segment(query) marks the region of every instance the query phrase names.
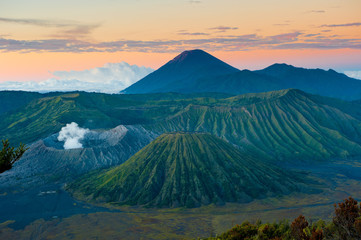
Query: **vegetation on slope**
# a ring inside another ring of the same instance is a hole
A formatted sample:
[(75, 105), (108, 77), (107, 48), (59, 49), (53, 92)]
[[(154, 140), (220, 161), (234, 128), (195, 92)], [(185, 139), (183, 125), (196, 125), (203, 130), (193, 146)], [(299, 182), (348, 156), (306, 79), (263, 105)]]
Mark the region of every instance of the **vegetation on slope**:
[(247, 94), (219, 100), (213, 104), (189, 104), (186, 108), (154, 126), (148, 126), (152, 130), (160, 132), (181, 131), (187, 131), (194, 132), (198, 131), (207, 132), (219, 136), (240, 147), (246, 152), (274, 159), (315, 159), (346, 158), (361, 155), (361, 122), (357, 115), (350, 110), (342, 111), (342, 105), (346, 110), (352, 103), (334, 100), (330, 105), (317, 99), (322, 97), (315, 97), (298, 90), (291, 89), (258, 94)]
[(0, 122), (0, 137), (9, 139), (11, 142), (18, 143), (22, 142), (29, 143), (46, 137), (57, 132), (66, 124), (72, 122), (76, 122), (82, 127), (93, 129), (112, 128), (120, 124), (128, 125), (143, 124), (149, 124), (173, 114), (180, 110), (188, 104), (192, 102), (215, 102), (217, 98), (229, 97), (231, 95), (225, 94), (191, 94), (187, 95), (170, 93), (158, 94), (130, 95), (113, 95), (97, 93), (74, 92), (40, 98), (32, 101), (28, 104), (14, 112), (4, 114)]
[(228, 202), (247, 202), (257, 198), (261, 198), (277, 194), (287, 194), (293, 191), (309, 191), (305, 184), (304, 175), (286, 172), (243, 154), (230, 144), (212, 135), (203, 133), (170, 133), (163, 134), (137, 153), (122, 165), (111, 169), (89, 174), (69, 185), (68, 189), (77, 197), (92, 201), (117, 203), (131, 205), (139, 205), (163, 207), (177, 207), (181, 206), (192, 207), (214, 203), (221, 204)]
[(0, 152), (0, 173), (4, 172), (5, 171), (10, 170), (15, 162), (18, 161), (28, 148), (23, 144), (20, 144), (20, 146), (18, 148), (10, 147), (10, 144), (8, 140), (2, 140), (2, 144), (3, 146), (1, 151)]
[(18, 111), (12, 114), (6, 114), (0, 124), (1, 137), (8, 138), (13, 142), (18, 142), (22, 141), (28, 143), (45, 137), (56, 131), (63, 126), (59, 120), (65, 115), (70, 113), (73, 109), (77, 109), (75, 103), (70, 99), (71, 95), (65, 95), (63, 96), (42, 98), (38, 100), (35, 100)]
[(216, 237), (206, 238), (210, 240), (240, 240), (245, 239), (254, 240), (258, 239), (283, 240), (324, 240), (328, 239), (353, 240), (361, 239), (361, 204), (358, 205), (357, 201), (350, 197), (337, 205), (335, 203), (335, 214), (332, 221), (328, 224), (322, 220), (312, 223), (308, 222), (302, 214), (298, 217), (290, 224), (286, 221), (282, 221), (278, 223), (268, 223), (262, 224), (260, 220), (253, 224), (247, 221), (243, 222), (241, 225), (237, 225), (231, 229)]
[(0, 91), (0, 103), (1, 101), (0, 108), (0, 115), (7, 112), (12, 111), (14, 111), (23, 106), (27, 104), (33, 100), (36, 99), (43, 97), (43, 95), (39, 93), (30, 92), (16, 91)]
[(188, 95), (171, 93), (159, 94), (131, 95), (115, 95), (78, 92), (37, 99), (13, 113), (4, 114), (0, 124), (0, 138), (7, 138), (15, 144), (22, 142), (29, 143), (48, 136), (59, 131), (61, 127), (70, 122), (76, 122), (82, 127), (93, 129), (112, 128), (120, 124), (130, 125), (139, 124), (159, 134), (176, 131), (196, 131), (207, 132), (220, 137), (241, 148), (242, 151), (264, 158), (277, 159), (312, 159), (321, 160), (333, 158), (348, 158), (361, 155), (361, 111), (357, 102), (349, 102), (308, 94), (298, 90), (291, 89), (272, 92), (234, 96), (210, 93)]

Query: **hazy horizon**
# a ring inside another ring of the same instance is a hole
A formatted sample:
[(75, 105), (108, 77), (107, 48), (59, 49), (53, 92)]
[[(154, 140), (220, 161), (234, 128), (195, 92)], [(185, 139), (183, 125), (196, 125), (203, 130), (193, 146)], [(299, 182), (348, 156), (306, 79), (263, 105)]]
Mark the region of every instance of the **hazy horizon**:
[(285, 63), (300, 67), (328, 69), (344, 72), (354, 77), (361, 75), (361, 37), (359, 29), (361, 28), (360, 1), (350, 0), (341, 2), (336, 0), (304, 1), (298, 3), (281, 0), (274, 2), (260, 0), (255, 2), (225, 1), (171, 1), (159, 0), (150, 2), (142, 1), (119, 1), (115, 0), (86, 2), (82, 1), (74, 1), (50, 2), (42, 0), (34, 1), (15, 0), (1, 3), (0, 32), (0, 82), (42, 82), (53, 78), (60, 79), (53, 73), (81, 71), (103, 67), (105, 64), (126, 62), (130, 65), (144, 66), (148, 68), (157, 69), (182, 51), (200, 48), (239, 69), (261, 69), (274, 63)]

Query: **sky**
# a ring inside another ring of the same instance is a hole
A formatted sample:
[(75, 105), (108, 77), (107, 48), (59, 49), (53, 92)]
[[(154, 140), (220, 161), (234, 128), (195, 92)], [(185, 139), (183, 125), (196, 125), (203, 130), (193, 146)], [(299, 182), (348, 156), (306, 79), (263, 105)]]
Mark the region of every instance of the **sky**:
[(85, 90), (95, 90), (99, 83), (103, 89), (117, 83), (116, 91), (132, 83), (166, 63), (184, 50), (202, 49), (240, 69), (260, 69), (275, 63), (286, 63), (301, 67), (327, 69), (331, 68), (357, 78), (361, 78), (361, 0), (255, 0), (251, 1), (237, 0), (74, 0), (51, 1), (37, 0), (0, 0), (0, 89), (14, 88), (27, 89), (47, 88), (52, 89), (76, 86), (80, 87), (85, 81), (88, 85)]

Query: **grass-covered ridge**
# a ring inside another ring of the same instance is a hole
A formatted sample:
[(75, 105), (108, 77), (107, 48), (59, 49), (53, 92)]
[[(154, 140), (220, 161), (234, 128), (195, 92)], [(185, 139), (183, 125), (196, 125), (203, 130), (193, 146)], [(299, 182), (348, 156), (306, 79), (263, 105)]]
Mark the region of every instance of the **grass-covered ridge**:
[(332, 99), (315, 96), (293, 89), (257, 94), (247, 94), (219, 100), (214, 104), (191, 104), (181, 111), (154, 126), (155, 130), (160, 132), (173, 131), (204, 131), (221, 137), (242, 148), (245, 152), (281, 160), (290, 159), (311, 159), (324, 160), (332, 158), (346, 158), (361, 155), (361, 123), (354, 104)]
[(308, 180), (302, 175), (284, 171), (241, 153), (238, 149), (221, 139), (206, 133), (178, 133), (163, 134), (137, 153), (122, 165), (111, 169), (89, 174), (69, 185), (68, 189), (78, 198), (97, 202), (132, 205), (138, 205), (164, 207), (195, 207), (212, 203), (221, 204), (228, 202), (248, 202), (254, 199), (281, 194), (287, 194), (294, 191), (310, 191), (304, 183)]
[(66, 124), (72, 122), (77, 122), (80, 126), (92, 129), (108, 129), (113, 128), (120, 124), (128, 125), (141, 124), (150, 124), (163, 119), (177, 112), (192, 102), (203, 103), (209, 103), (216, 102), (216, 99), (228, 97), (232, 95), (226, 94), (203, 93), (199, 94), (177, 94), (173, 93), (129, 95), (75, 92), (73, 93), (67, 93), (49, 94), (41, 98), (37, 98), (24, 106), (11, 112), (3, 114), (0, 120), (0, 137), (3, 139), (8, 139), (15, 144), (20, 142), (29, 143), (46, 137), (57, 132)]
[(34, 100), (22, 108), (10, 113), (4, 113), (0, 122), (0, 137), (8, 139), (16, 145), (20, 142), (29, 143), (57, 132), (67, 123), (76, 122), (82, 127), (93, 129), (107, 129), (115, 127), (120, 124), (129, 125), (139, 124), (159, 135), (163, 133), (176, 131), (207, 132), (222, 138), (239, 147), (247, 154), (254, 154), (258, 157), (282, 160), (299, 159), (326, 160), (334, 158), (340, 158), (345, 159), (361, 155), (361, 111), (357, 102), (346, 102), (341, 100), (313, 95), (294, 89), (287, 89), (278, 91), (234, 96), (217, 93), (181, 94), (174, 93), (127, 95), (76, 92), (45, 97)]

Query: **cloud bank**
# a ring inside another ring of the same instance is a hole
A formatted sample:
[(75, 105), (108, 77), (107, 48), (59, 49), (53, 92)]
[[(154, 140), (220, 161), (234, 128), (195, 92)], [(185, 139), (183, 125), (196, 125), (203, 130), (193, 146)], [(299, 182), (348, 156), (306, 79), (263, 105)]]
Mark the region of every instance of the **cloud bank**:
[(136, 82), (150, 73), (154, 71), (153, 69), (141, 66), (131, 65), (125, 62), (118, 63), (106, 63), (103, 67), (99, 67), (82, 71), (57, 71), (52, 74), (56, 77), (40, 82), (28, 81), (30, 82), (8, 82), (0, 83), (0, 90), (17, 90), (41, 92), (64, 91), (77, 91), (75, 90), (91, 92), (117, 93)]
[(89, 129), (80, 128), (77, 123), (73, 122), (69, 124), (66, 124), (66, 126), (62, 128), (60, 132), (59, 131), (58, 141), (64, 141), (64, 149), (72, 149), (83, 148), (83, 144), (79, 142), (84, 138), (85, 134), (89, 132)]
[(209, 28), (209, 30), (214, 30), (220, 32), (225, 32), (229, 30), (236, 30), (239, 28), (237, 27), (221, 26), (216, 26), (218, 27)]
[(357, 71), (344, 71), (344, 75), (345, 74), (350, 77), (357, 79), (360, 79), (361, 81), (361, 70)]
[(309, 11), (305, 12), (307, 13), (326, 13), (326, 11), (324, 10), (311, 10)]
[(361, 26), (361, 22), (353, 22), (353, 23), (337, 24), (325, 25), (320, 26), (322, 27), (354, 27)]
[[(23, 53), (34, 52), (70, 52), (74, 53), (95, 52), (131, 52), (176, 53), (191, 49), (202, 49), (206, 51), (246, 51), (256, 49), (343, 49), (347, 48), (352, 49), (361, 49), (361, 37), (355, 38), (349, 38), (332, 35), (334, 36), (323, 35), (313, 36), (299, 31), (287, 32), (282, 34), (266, 36), (255, 34), (242, 35), (220, 36), (217, 37), (205, 35), (208, 33), (193, 33), (181, 30), (178, 34), (200, 36), (196, 39), (167, 40), (151, 40), (147, 41), (137, 40), (124, 40), (101, 42), (93, 42), (84, 40), (72, 39), (62, 39), (20, 40), (5, 38), (0, 38), (0, 52), (19, 52)], [(221, 27), (211, 28), (215, 31), (220, 32), (237, 29), (236, 28), (219, 26)], [(351, 24), (343, 24), (339, 25), (347, 26), (351, 25), (355, 26), (359, 23), (353, 23)]]

